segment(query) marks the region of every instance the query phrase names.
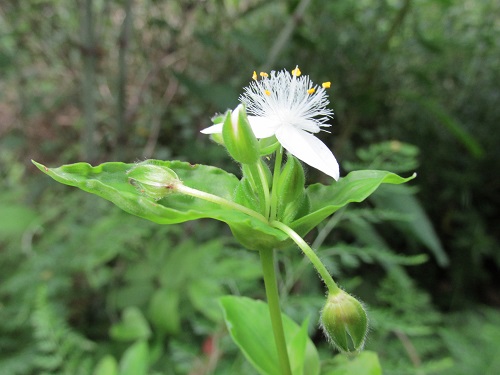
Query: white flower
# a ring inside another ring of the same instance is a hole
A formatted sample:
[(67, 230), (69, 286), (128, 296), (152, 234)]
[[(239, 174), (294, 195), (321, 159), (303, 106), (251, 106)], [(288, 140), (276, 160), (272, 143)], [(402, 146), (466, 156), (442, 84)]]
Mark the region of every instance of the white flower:
[[(266, 138), (275, 135), (282, 146), (293, 155), (307, 164), (338, 180), (339, 176), (339, 166), (333, 154), (327, 146), (312, 133), (318, 133), (322, 128), (331, 126), (325, 122), (334, 113), (326, 107), (329, 103), (325, 89), (331, 86), (329, 82), (323, 83), (321, 87), (311, 82), (308, 76), (302, 76), (298, 66), (290, 73), (285, 70), (278, 72), (273, 71), (269, 74), (260, 72), (261, 77), (258, 81), (256, 71), (253, 75), (254, 81), (244, 89), (244, 93), (240, 97), (240, 101), (246, 105), (250, 125), (257, 138)], [(222, 133), (222, 124), (216, 124), (203, 130), (203, 134)]]

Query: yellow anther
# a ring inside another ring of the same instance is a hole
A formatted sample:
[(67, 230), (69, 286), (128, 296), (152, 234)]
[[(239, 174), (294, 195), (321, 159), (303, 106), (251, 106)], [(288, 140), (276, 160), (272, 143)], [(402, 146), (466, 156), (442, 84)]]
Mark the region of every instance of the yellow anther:
[(254, 71), (252, 77), (253, 80), (257, 80), (257, 75), (256, 71)]
[(268, 78), (269, 75), (265, 72), (260, 72), (260, 76), (264, 78)]
[(310, 88), (312, 89), (307, 90), (307, 93), (310, 95), (314, 93), (315, 92), (315, 88)]
[(291, 71), (293, 72), (291, 72), (293, 76), (298, 77), (301, 75), (301, 72), (299, 68), (298, 69), (298, 65), (296, 68)]
[(268, 96), (272, 95), (270, 94), (272, 93), (268, 90), (265, 90), (264, 93)]
[(322, 85), (323, 88), (330, 88), (331, 86), (331, 82), (327, 81), (329, 82), (323, 82)]

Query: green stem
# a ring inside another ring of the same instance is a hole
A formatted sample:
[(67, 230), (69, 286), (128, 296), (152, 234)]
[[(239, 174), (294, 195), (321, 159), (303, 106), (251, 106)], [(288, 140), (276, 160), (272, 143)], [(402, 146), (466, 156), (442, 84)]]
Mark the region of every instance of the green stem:
[(334, 295), (338, 293), (340, 289), (337, 285), (328, 271), (324, 265), (316, 254), (308, 244), (294, 231), (289, 227), (282, 223), (277, 221), (270, 222), (273, 227), (281, 230), (289, 236), (299, 247), (303, 252), (309, 259), (320, 275), (320, 276), (326, 285), (328, 289), (329, 293)]
[(278, 202), (277, 189), (278, 181), (281, 173), (281, 169), (283, 152), (283, 147), (280, 146), (276, 152), (275, 157), (275, 164), (273, 172), (273, 178), (271, 198), (271, 212), (269, 217), (271, 221), (276, 219)]
[(277, 352), (282, 375), (292, 375), (287, 349), (283, 326), (276, 277), (274, 262), (274, 250), (261, 250), (260, 255), (263, 272), (265, 286), (268, 305)]
[(237, 203), (233, 202), (212, 194), (188, 187), (180, 183), (175, 185), (175, 190), (176, 192), (194, 197), (217, 204), (221, 206), (242, 212), (259, 220), (265, 223), (269, 223), (266, 217), (255, 211)]

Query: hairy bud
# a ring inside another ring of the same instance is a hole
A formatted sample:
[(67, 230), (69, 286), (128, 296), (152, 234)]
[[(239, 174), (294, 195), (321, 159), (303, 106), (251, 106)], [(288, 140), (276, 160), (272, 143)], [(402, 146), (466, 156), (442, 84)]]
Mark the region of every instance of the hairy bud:
[(232, 157), (238, 162), (244, 164), (255, 164), (260, 157), (259, 144), (251, 128), (243, 105), (239, 105), (232, 113), (228, 113), (223, 125), (222, 134), (225, 146)]
[(127, 172), (128, 179), (130, 183), (138, 189), (144, 195), (155, 200), (161, 199), (171, 193), (175, 191), (177, 185), (181, 182), (175, 172), (171, 169), (164, 166), (153, 164), (149, 164), (147, 162), (136, 165)]
[(334, 294), (329, 294), (327, 301), (321, 313), (321, 324), (324, 332), (331, 342), (336, 347), (342, 352), (356, 352), (362, 349), (365, 341), (368, 329), (368, 320), (367, 315), (361, 303), (356, 298), (341, 290)]

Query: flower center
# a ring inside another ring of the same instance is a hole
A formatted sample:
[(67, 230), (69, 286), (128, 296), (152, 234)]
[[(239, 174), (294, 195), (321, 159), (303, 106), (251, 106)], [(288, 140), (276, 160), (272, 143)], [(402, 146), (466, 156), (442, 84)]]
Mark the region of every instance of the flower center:
[(325, 82), (320, 86), (313, 84), (307, 75), (302, 77), (301, 70), (297, 67), (290, 72), (283, 70), (279, 72), (273, 71), (269, 74), (264, 72), (258, 74), (254, 71), (252, 76), (253, 80), (240, 97), (240, 101), (246, 105), (249, 113), (268, 120), (271, 126), (278, 128), (284, 126), (291, 126), (295, 128), (313, 133), (319, 132), (322, 127), (330, 126), (325, 123), (333, 112), (325, 107), (330, 103), (327, 98), (326, 89), (330, 87), (330, 82)]

